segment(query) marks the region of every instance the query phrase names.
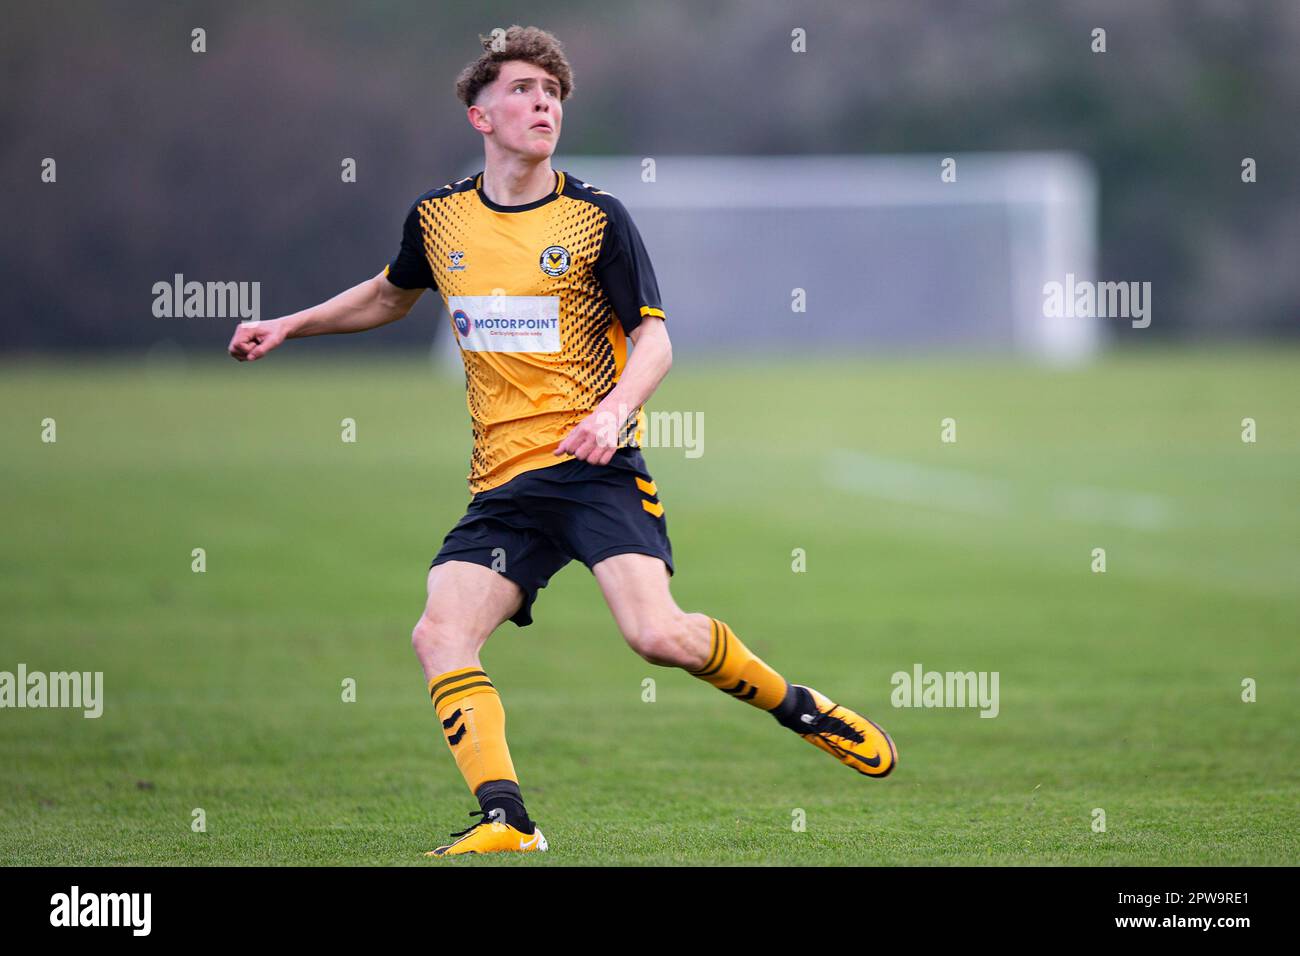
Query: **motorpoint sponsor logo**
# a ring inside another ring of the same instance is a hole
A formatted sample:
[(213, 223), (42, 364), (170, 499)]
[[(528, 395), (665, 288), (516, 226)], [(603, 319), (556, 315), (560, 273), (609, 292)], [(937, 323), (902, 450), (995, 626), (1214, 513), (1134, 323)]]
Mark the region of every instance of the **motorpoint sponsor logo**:
[(489, 317), (475, 320), (477, 327), (484, 330), (504, 332), (523, 331), (545, 331), (558, 328), (558, 318), (493, 318)]
[(554, 296), (510, 296), (497, 294), (489, 296), (450, 296), (447, 303), (461, 349), (471, 352), (558, 353), (561, 347), (559, 298)]
[(503, 333), (548, 331), (558, 328), (558, 318), (496, 318), (490, 317), (473, 320), (464, 309), (456, 309), (452, 317), (459, 336), (467, 336), (475, 328), (487, 331)]

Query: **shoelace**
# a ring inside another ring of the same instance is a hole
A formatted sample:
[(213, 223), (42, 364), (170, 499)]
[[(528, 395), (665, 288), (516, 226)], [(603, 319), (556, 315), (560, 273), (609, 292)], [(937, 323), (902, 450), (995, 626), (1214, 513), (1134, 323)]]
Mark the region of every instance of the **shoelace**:
[(833, 711), (819, 714), (809, 725), (814, 733), (823, 734), (831, 734), (851, 741), (855, 743), (862, 743), (865, 739), (864, 735), (844, 720), (833, 716)]
[(464, 830), (449, 834), (454, 837), (464, 836), (483, 824), (494, 822), (490, 817), (489, 811), (479, 810), (468, 812), (471, 817), (477, 815), (483, 817)]

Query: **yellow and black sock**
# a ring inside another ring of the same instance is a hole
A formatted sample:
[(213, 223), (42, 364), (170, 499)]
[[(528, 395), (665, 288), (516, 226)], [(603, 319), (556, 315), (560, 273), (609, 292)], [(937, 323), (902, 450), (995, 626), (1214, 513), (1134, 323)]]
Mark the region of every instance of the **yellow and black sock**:
[(505, 715), (499, 694), (480, 668), (464, 667), (435, 676), (428, 683), (430, 698), (442, 726), (444, 736), (467, 785), (485, 811), (502, 810), (507, 823), (526, 833), (531, 833), (533, 828), (526, 811), (505, 737)]
[(729, 694), (768, 712), (783, 726), (802, 734), (808, 729), (800, 720), (801, 715), (816, 712), (815, 704), (808, 689), (790, 683), (746, 647), (725, 622), (710, 618), (712, 629), (711, 655), (702, 668), (691, 673)]
[(787, 696), (787, 682), (783, 677), (750, 651), (736, 636), (726, 623), (710, 618), (712, 629), (710, 656), (703, 667), (690, 673), (738, 699), (769, 712), (780, 706)]

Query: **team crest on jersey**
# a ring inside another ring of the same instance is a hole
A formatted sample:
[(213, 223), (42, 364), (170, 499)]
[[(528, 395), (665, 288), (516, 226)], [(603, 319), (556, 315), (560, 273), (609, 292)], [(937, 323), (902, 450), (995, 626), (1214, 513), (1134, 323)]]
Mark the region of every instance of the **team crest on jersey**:
[(541, 253), (540, 266), (543, 272), (550, 276), (555, 277), (563, 274), (568, 270), (570, 263), (570, 254), (563, 246), (554, 245), (548, 247)]
[(448, 253), (451, 264), (448, 271), (464, 271), (466, 267), (462, 264), (462, 260), (465, 254), (463, 251), (452, 251)]

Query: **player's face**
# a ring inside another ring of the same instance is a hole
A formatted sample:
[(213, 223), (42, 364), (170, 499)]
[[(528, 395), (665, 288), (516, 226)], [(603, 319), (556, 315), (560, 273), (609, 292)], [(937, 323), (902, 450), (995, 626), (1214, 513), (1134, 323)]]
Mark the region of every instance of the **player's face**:
[(520, 62), (505, 63), (494, 85), (493, 97), (487, 114), (499, 144), (509, 150), (539, 159), (547, 158), (554, 152), (561, 131), (562, 111), (559, 82), (547, 72), (531, 64)]

